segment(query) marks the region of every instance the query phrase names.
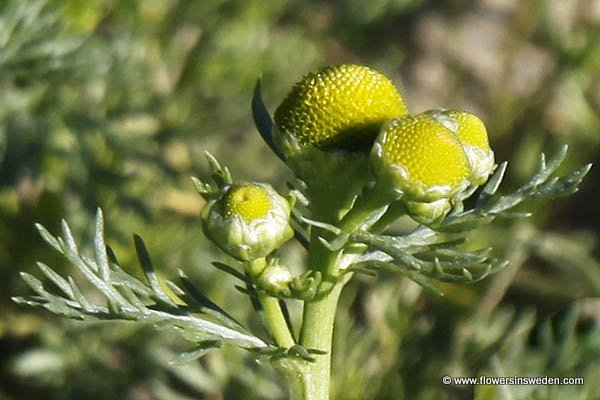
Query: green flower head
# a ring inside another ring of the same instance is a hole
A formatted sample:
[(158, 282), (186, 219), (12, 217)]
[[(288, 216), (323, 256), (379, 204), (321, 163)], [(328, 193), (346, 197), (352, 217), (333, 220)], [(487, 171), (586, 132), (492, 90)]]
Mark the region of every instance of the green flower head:
[(287, 200), (281, 196), (269, 185), (260, 183), (232, 185), (228, 187), (220, 198), (213, 202), (209, 203), (203, 212), (203, 228), (207, 236), (216, 244), (230, 255), (240, 260), (247, 261), (267, 256), (279, 247), (293, 236), (293, 231), (289, 224), (290, 214), (290, 206)]
[(373, 147), (371, 159), (376, 175), (382, 179), (387, 179), (392, 189), (407, 200), (411, 201), (428, 202), (451, 197), (467, 187), (470, 174), (470, 165), (460, 140), (454, 133), (427, 114), (403, 116), (392, 120), (384, 126)]
[(286, 163), (297, 176), (306, 183), (312, 195), (330, 199), (335, 195), (340, 211), (349, 207), (358, 191), (373, 177), (368, 167), (369, 151), (382, 125), (391, 118), (406, 114), (406, 107), (394, 84), (387, 77), (365, 66), (353, 65), (337, 65), (314, 71), (306, 75), (294, 85), (289, 93), (274, 113), (273, 141), (285, 157)]
[(275, 112), (274, 119), (279, 135), (288, 135), (301, 145), (308, 145), (324, 149), (339, 148), (353, 150), (369, 147), (377, 135), (382, 124), (389, 119), (406, 113), (406, 107), (394, 84), (385, 76), (365, 66), (353, 65), (337, 65), (314, 71), (308, 74), (295, 84), (290, 92)]
[(427, 225), (443, 219), (452, 207), (452, 199), (470, 185), (479, 185), (484, 183), (494, 168), (494, 155), (489, 146), (486, 129), (482, 121), (475, 115), (462, 111), (440, 109), (428, 111), (418, 115), (406, 115), (392, 120), (384, 126), (375, 142), (371, 155), (371, 162), (378, 179), (382, 179), (403, 201), (409, 214), (417, 221)]

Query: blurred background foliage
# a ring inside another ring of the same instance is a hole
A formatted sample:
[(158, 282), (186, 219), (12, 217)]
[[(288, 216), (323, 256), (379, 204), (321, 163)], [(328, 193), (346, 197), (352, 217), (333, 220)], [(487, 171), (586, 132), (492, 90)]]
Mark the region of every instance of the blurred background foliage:
[[(284, 399), (286, 393), (274, 371), (239, 351), (226, 348), (180, 368), (168, 362), (187, 345), (170, 333), (126, 323), (82, 324), (12, 304), (10, 297), (28, 292), (17, 271), (34, 272), (38, 259), (62, 271), (67, 268), (34, 232), (35, 221), (55, 232), (62, 217), (68, 220), (82, 244), (90, 243), (95, 208), (105, 209), (108, 241), (129, 271), (138, 268), (130, 235), (136, 231), (144, 238), (163, 277), (173, 278), (179, 266), (214, 300), (251, 327), (259, 328), (246, 299), (208, 263), (220, 256), (201, 235), (198, 218), (203, 202), (195, 193), (188, 177), (208, 175), (203, 152), (209, 149), (241, 179), (267, 180), (283, 188), (290, 174), (254, 131), (249, 105), (255, 79), (262, 74), (266, 102), (273, 110), (293, 82), (313, 67), (342, 62), (366, 63), (394, 79), (413, 113), (440, 106), (472, 110), (486, 121), (497, 160), (510, 160), (508, 186), (515, 186), (533, 170), (539, 151), (551, 152), (566, 142), (571, 147), (567, 168), (600, 161), (600, 0), (371, 0), (326, 1), (274, 0), (87, 0), (0, 0), (0, 294), (0, 399)], [(336, 332), (333, 399), (504, 399), (506, 389), (514, 399), (597, 399), (600, 390), (600, 300), (599, 227), (600, 172), (594, 167), (577, 195), (550, 203), (539, 203), (530, 220), (502, 221), (470, 238), (473, 246), (494, 245), (496, 256), (512, 261), (505, 271), (471, 287), (441, 286), (447, 295), (440, 299), (397, 277), (357, 278), (344, 294)], [(584, 376), (586, 386), (514, 387), (453, 387), (440, 384), (444, 374), (459, 376), (497, 375)], [(285, 257), (301, 261), (301, 249), (288, 245)]]

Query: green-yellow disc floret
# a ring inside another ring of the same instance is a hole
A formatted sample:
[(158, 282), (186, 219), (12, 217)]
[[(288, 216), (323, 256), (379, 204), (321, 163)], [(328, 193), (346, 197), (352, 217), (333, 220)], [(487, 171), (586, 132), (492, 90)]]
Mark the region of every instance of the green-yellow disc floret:
[(235, 184), (227, 188), (219, 199), (208, 204), (203, 212), (202, 223), (206, 236), (230, 255), (240, 260), (247, 261), (267, 256), (279, 247), (293, 236), (293, 230), (289, 224), (290, 218), (290, 206), (287, 200), (281, 196), (269, 185), (260, 183)]
[(354, 150), (369, 147), (377, 135), (382, 124), (390, 119), (407, 113), (406, 107), (394, 84), (385, 76), (367, 67), (356, 65), (341, 65), (328, 67), (309, 73), (296, 83), (288, 95), (274, 113), (275, 124), (281, 133), (291, 135), (302, 145), (309, 145), (324, 149), (331, 148), (338, 148)]
[(228, 191), (225, 197), (225, 215), (229, 217), (234, 215), (238, 215), (243, 218), (245, 222), (249, 223), (258, 218), (265, 217), (272, 207), (270, 199), (265, 189), (261, 187), (250, 185), (234, 186)]

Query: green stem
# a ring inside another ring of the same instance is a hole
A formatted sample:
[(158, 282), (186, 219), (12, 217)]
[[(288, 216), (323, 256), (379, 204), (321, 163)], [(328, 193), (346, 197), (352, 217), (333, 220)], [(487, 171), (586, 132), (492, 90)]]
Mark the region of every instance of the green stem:
[[(316, 297), (304, 303), (303, 322), (300, 337), (300, 345), (306, 349), (317, 349), (326, 354), (316, 355), (314, 363), (296, 359), (293, 364), (289, 362), (279, 368), (288, 380), (291, 400), (329, 400), (333, 332), (337, 305), (342, 290), (352, 274), (340, 276), (338, 263), (341, 251), (329, 251), (319, 240), (320, 235), (329, 240), (330, 233), (314, 227), (311, 236), (309, 252), (309, 264), (311, 269), (322, 272), (324, 280)], [(332, 197), (321, 199), (325, 201), (315, 203), (313, 197), (313, 214), (326, 221), (337, 223), (339, 228), (346, 232), (351, 232), (359, 229), (367, 229), (378, 220), (372, 216), (384, 212), (390, 199), (384, 188), (375, 187), (356, 203), (352, 210), (345, 215), (341, 221), (337, 220), (338, 205), (332, 202)]]
[(274, 363), (275, 368), (285, 376), (287, 381), (290, 400), (329, 400), (331, 361), (331, 352), (334, 322), (337, 304), (343, 284), (338, 284), (323, 296), (317, 299), (306, 302), (304, 308), (304, 318), (300, 341), (301, 346), (307, 349), (317, 349), (327, 353), (314, 355), (314, 361), (308, 361), (298, 358), (284, 358)]
[(263, 307), (263, 319), (266, 327), (272, 336), (275, 342), (279, 347), (286, 348), (290, 348), (296, 344), (289, 329), (279, 303), (278, 299), (264, 294), (259, 294), (259, 300)]
[(304, 394), (303, 400), (325, 400), (329, 398), (332, 343), (334, 322), (338, 300), (343, 286), (342, 284), (337, 284), (333, 288), (320, 298), (307, 302), (304, 307), (304, 317), (300, 341), (301, 345), (308, 349), (317, 349), (327, 353), (315, 356), (315, 361), (310, 363), (305, 363), (302, 379)]
[[(290, 348), (295, 345), (295, 342), (281, 308), (278, 299), (263, 292), (259, 291), (258, 295), (258, 299), (262, 306), (262, 317), (264, 325), (273, 338), (277, 346), (284, 348)], [(248, 267), (253, 278), (259, 277), (266, 265), (265, 257), (248, 262)]]
[(338, 227), (348, 233), (361, 229), (367, 230), (377, 223), (387, 210), (392, 202), (399, 197), (386, 187), (378, 183), (359, 198), (353, 207), (343, 218)]
[(337, 305), (341, 291), (347, 280), (343, 278), (332, 275), (337, 269), (336, 263), (340, 252), (330, 252), (316, 239), (321, 233), (316, 228), (312, 235), (309, 262), (313, 268), (322, 272), (325, 280), (321, 285), (320, 292), (315, 298), (304, 302), (303, 321), (300, 337), (300, 345), (307, 349), (316, 349), (326, 353), (315, 356), (315, 362), (301, 361), (294, 378), (295, 382), (290, 385), (290, 390), (296, 390), (289, 395), (298, 400), (327, 400), (329, 396), (332, 344), (334, 323)]

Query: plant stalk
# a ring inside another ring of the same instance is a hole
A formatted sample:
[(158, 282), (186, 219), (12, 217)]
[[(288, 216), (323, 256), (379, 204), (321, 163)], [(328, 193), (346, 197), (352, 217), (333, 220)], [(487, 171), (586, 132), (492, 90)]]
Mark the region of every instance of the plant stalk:
[[(306, 349), (315, 349), (326, 353), (315, 355), (314, 362), (299, 360), (278, 368), (287, 377), (291, 400), (328, 400), (330, 389), (331, 363), (333, 332), (337, 306), (342, 289), (351, 277), (350, 273), (340, 276), (338, 263), (342, 250), (332, 251), (326, 248), (318, 238), (322, 237), (328, 240), (330, 233), (314, 227), (311, 236), (309, 251), (309, 264), (311, 268), (322, 273), (323, 281), (316, 297), (304, 303), (303, 321), (299, 339), (300, 345)], [(345, 216), (337, 223), (340, 229), (349, 233), (359, 229), (369, 229), (387, 209), (388, 197), (386, 191), (377, 186)], [(323, 220), (332, 222), (336, 220), (340, 207), (332, 197), (325, 197), (313, 203), (313, 213)]]
[(336, 285), (324, 295), (320, 298), (307, 302), (304, 307), (304, 317), (300, 341), (301, 345), (308, 349), (317, 349), (326, 352), (326, 354), (316, 355), (314, 362), (306, 362), (302, 377), (304, 394), (303, 400), (325, 400), (329, 399), (333, 329), (337, 305), (343, 285), (341, 283)]
[[(258, 299), (262, 307), (262, 317), (264, 325), (273, 338), (277, 346), (284, 348), (290, 348), (295, 345), (295, 342), (281, 308), (278, 299), (263, 292), (258, 292)], [(263, 257), (249, 262), (250, 273), (254, 276), (259, 276), (266, 266), (266, 261)]]
[(259, 300), (263, 306), (264, 322), (266, 327), (272, 336), (275, 342), (279, 347), (286, 348), (290, 348), (295, 345), (294, 339), (288, 327), (287, 321), (286, 321), (280, 306), (278, 299), (264, 294), (259, 294)]
[(289, 395), (297, 400), (325, 400), (329, 399), (331, 360), (333, 332), (336, 310), (340, 294), (346, 280), (335, 276), (339, 252), (331, 252), (320, 243), (318, 236), (322, 234), (319, 229), (314, 229), (311, 239), (309, 262), (313, 268), (323, 273), (324, 281), (321, 285), (320, 291), (314, 299), (308, 300), (304, 304), (302, 329), (300, 335), (300, 345), (307, 349), (315, 349), (326, 353), (315, 355), (313, 362), (301, 361), (295, 377), (297, 382), (289, 386), (290, 390), (301, 391)]

